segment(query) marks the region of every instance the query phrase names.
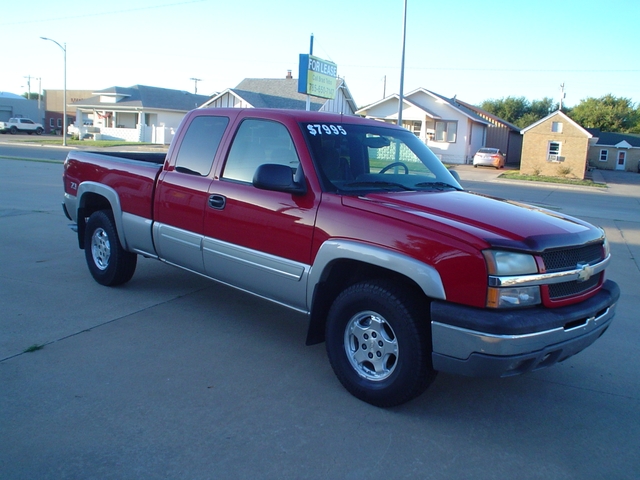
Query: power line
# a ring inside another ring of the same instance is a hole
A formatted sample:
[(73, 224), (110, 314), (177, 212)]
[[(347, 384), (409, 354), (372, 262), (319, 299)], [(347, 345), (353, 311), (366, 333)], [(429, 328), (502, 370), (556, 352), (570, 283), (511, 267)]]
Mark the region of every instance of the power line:
[(189, 4), (205, 2), (209, 0), (190, 0), (181, 2), (143, 7), (112, 11), (95, 13), (91, 13), (43, 19), (33, 20), (15, 21), (0, 23), (0, 26), (11, 25), (18, 25), (54, 22), (65, 20), (84, 18), (125, 13), (163, 8)]

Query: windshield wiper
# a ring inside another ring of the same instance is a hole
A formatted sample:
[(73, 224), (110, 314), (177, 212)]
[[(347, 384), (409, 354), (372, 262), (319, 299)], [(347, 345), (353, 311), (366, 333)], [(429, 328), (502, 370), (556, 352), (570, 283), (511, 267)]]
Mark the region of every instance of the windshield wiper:
[(357, 182), (351, 182), (344, 185), (346, 187), (365, 187), (369, 186), (374, 187), (395, 187), (399, 188), (403, 190), (410, 191), (414, 190), (414, 189), (401, 184), (400, 183), (383, 181), (359, 181), (361, 182), (355, 181)]
[(422, 182), (415, 185), (417, 187), (429, 187), (441, 190), (448, 189), (462, 190), (462, 189), (444, 182), (436, 181), (438, 182)]

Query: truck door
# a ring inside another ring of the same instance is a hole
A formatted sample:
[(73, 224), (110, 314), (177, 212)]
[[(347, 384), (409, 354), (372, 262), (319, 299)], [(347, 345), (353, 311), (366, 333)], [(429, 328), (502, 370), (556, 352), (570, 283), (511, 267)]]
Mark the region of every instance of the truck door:
[(318, 200), (311, 188), (303, 195), (257, 189), (252, 184), (253, 175), (259, 165), (267, 163), (285, 164), (292, 169), (292, 173), (301, 168), (298, 151), (286, 126), (276, 121), (254, 118), (245, 118), (238, 127), (220, 176), (210, 185), (209, 198), (205, 213), (203, 254), (206, 274), (214, 278), (296, 308), (305, 309), (306, 280), (309, 269), (313, 229)]
[(210, 171), (224, 132), (229, 122), (229, 118), (203, 115), (194, 117), (182, 138), (175, 162), (160, 175), (155, 195), (153, 237), (159, 257), (166, 261), (200, 273), (204, 273), (202, 253), (203, 227), (203, 215), (209, 199)]

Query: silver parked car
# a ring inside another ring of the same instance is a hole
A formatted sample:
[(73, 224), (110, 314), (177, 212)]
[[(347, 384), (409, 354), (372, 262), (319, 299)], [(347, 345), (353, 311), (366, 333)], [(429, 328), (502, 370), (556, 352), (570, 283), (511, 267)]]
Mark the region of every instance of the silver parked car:
[(473, 161), (473, 166), (477, 168), (479, 166), (491, 166), (497, 169), (504, 168), (505, 164), (505, 157), (498, 148), (490, 148), (486, 147), (484, 148), (480, 148), (474, 156)]

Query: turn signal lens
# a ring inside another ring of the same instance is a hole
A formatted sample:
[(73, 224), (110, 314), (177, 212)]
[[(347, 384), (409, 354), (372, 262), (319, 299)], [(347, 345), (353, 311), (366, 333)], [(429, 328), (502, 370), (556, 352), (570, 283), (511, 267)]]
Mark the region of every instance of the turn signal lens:
[(527, 287), (503, 288), (488, 287), (487, 295), (487, 307), (494, 308), (503, 308), (531, 306), (536, 305), (541, 303), (540, 290), (538, 286), (531, 286)]

